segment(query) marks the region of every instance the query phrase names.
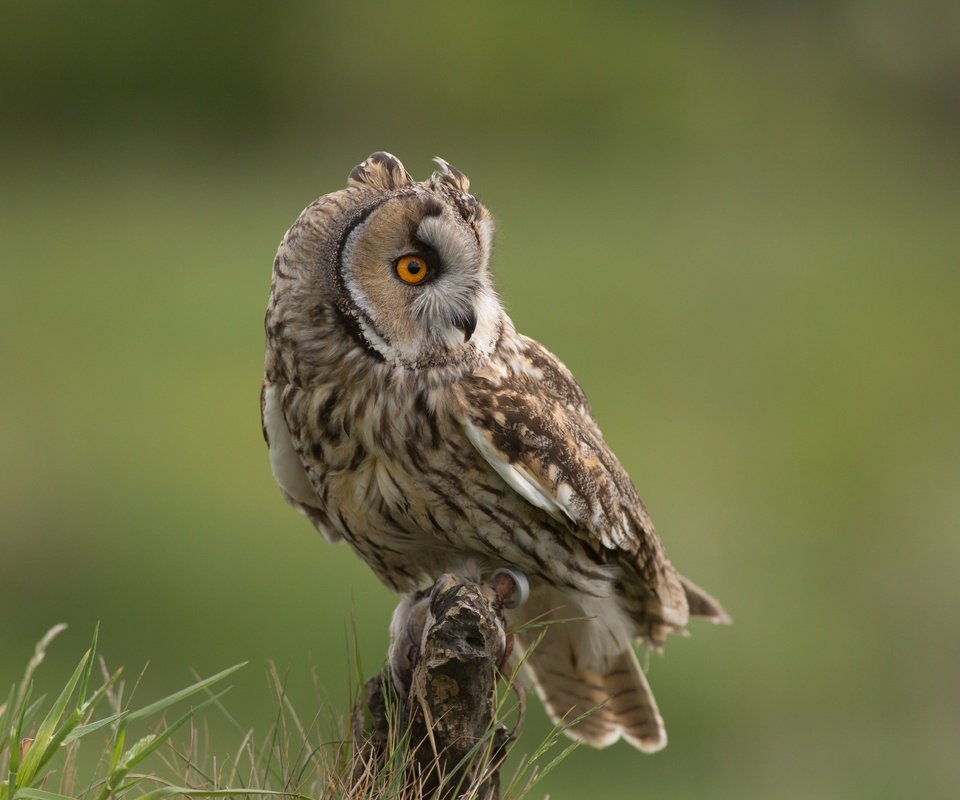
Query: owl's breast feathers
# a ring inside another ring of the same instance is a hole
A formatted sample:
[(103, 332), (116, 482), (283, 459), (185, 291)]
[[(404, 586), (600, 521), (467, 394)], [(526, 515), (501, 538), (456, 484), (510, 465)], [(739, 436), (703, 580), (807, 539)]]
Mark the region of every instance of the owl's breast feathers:
[(461, 400), (467, 435), (496, 472), (529, 502), (566, 521), (571, 534), (583, 540), (606, 561), (621, 567), (621, 589), (627, 600), (649, 623), (647, 639), (659, 645), (668, 631), (684, 628), (688, 617), (688, 603), (682, 580), (666, 557), (647, 512), (629, 476), (604, 441), (583, 392), (567, 368), (543, 346), (530, 338), (515, 334), (513, 344), (486, 365), (463, 378), (454, 388)]

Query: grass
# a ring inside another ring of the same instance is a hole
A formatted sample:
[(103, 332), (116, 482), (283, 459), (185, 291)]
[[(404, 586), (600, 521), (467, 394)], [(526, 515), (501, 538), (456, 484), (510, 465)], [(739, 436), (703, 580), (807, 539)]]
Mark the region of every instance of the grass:
[[(425, 796), (421, 784), (430, 776), (410, 776), (411, 746), (409, 732), (399, 721), (391, 720), (385, 756), (377, 758), (351, 740), (349, 721), (335, 721), (332, 736), (325, 735), (323, 709), (305, 723), (286, 693), (283, 679), (272, 664), (268, 672), (275, 695), (276, 714), (272, 725), (260, 735), (239, 725), (222, 701), (229, 689), (223, 682), (246, 664), (236, 664), (157, 700), (140, 705), (133, 702), (140, 676), (129, 688), (121, 669), (110, 670), (97, 652), (97, 633), (66, 683), (54, 694), (39, 694), (34, 678), (51, 644), (66, 626), (56, 625), (39, 641), (20, 681), (11, 688), (0, 710), (0, 800), (156, 800), (167, 797), (243, 797), (280, 796), (309, 800), (404, 800), (438, 796), (451, 791), (466, 800), (481, 797), (483, 783), (490, 775), (492, 732), (478, 742), (467, 758), (483, 760), (453, 773), (475, 775), (469, 785), (452, 786), (441, 778), (438, 788)], [(530, 756), (523, 756), (500, 794), (506, 800), (520, 800), (576, 746), (557, 747), (563, 729), (556, 726)], [(237, 733), (238, 741), (212, 743), (203, 723), (203, 714), (212, 710), (223, 715)], [(510, 714), (506, 691), (498, 698), (495, 724)]]

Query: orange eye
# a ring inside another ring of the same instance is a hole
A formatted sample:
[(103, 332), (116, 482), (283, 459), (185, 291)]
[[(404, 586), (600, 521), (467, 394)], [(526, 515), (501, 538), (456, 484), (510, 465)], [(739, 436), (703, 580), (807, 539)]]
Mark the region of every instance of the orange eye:
[(415, 255), (407, 255), (399, 258), (396, 263), (396, 273), (401, 280), (408, 284), (415, 285), (424, 281), (428, 273), (428, 268), (426, 260), (423, 257)]

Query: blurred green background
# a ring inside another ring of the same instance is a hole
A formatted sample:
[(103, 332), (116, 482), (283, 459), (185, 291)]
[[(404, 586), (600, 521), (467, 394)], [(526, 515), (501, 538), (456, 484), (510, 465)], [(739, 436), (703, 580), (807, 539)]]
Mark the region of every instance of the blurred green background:
[[(0, 396), (0, 688), (17, 678), (38, 636), (59, 620), (72, 626), (53, 649), (40, 680), (53, 688), (78, 659), (98, 619), (106, 658), (135, 675), (149, 661), (140, 691), (143, 701), (246, 658), (227, 705), (244, 725), (267, 726), (272, 708), (263, 665), (275, 658), (307, 715), (317, 706), (311, 673), (335, 714), (347, 710), (353, 619), (368, 672), (380, 665), (393, 599), (344, 547), (330, 547), (283, 503), (270, 474), (258, 418), (264, 311), (275, 245), (306, 202), (343, 185), (348, 170), (375, 149), (391, 150), (421, 179), (439, 154), (465, 171), (498, 220), (495, 279), (517, 327), (553, 348), (582, 381), (608, 440), (634, 477), (676, 565), (723, 600), (737, 623), (727, 630), (697, 624), (649, 667), (672, 741), (662, 754), (645, 758), (626, 747), (576, 752), (541, 785), (554, 798), (884, 798), (957, 796), (960, 734), (960, 535), (960, 405), (960, 4), (855, 0), (826, 3), (707, 2), (474, 4), (16, 2), (0, 10), (0, 120), (3, 373)], [(519, 747), (531, 750), (547, 728), (537, 707)], [(231, 753), (240, 738), (224, 729), (218, 740)]]

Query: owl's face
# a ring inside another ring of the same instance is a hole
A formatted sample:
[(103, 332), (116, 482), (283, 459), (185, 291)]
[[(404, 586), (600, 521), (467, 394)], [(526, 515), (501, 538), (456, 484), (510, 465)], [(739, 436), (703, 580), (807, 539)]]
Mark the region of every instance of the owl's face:
[(406, 364), (430, 363), (488, 342), (495, 310), (487, 267), (488, 253), (482, 232), (442, 195), (417, 187), (378, 200), (344, 238), (339, 267), (347, 301), (359, 311), (358, 320), (363, 338), (388, 360), (399, 360)]
[[(493, 226), (489, 213), (468, 191), (469, 181), (453, 167), (438, 160), (442, 169), (425, 182), (415, 183), (397, 159), (385, 153), (375, 153), (351, 172), (348, 189), (323, 197), (305, 211), (282, 245), (278, 269), (289, 274), (293, 266), (300, 285), (294, 295), (332, 304), (348, 332), (379, 360), (409, 368), (422, 368), (459, 362), (492, 350), (500, 328), (502, 312), (489, 279), (488, 264)], [(310, 246), (304, 236), (328, 239)]]

